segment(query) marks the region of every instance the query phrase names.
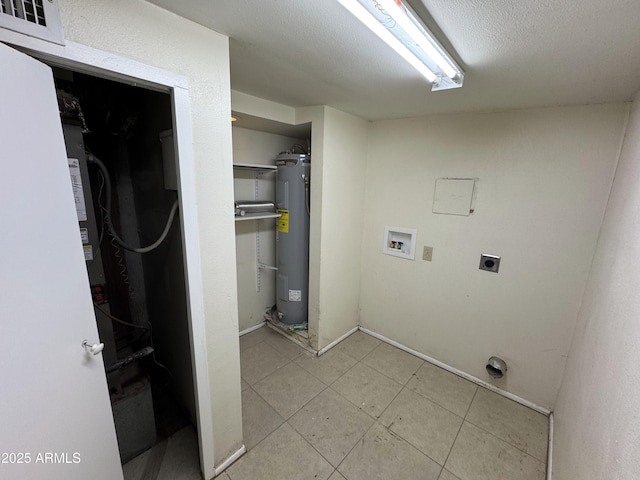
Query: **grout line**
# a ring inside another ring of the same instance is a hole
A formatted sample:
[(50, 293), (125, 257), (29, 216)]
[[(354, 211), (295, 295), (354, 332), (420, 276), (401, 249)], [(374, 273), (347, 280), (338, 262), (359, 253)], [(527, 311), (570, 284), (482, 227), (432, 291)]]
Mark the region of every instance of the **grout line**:
[(522, 449), (516, 445), (505, 439), (500, 437), (492, 432), (481, 426), (467, 419), (468, 414), (478, 393), (483, 387), (479, 386), (476, 391), (472, 400), (465, 414), (463, 422), (467, 421), (466, 422), (487, 433), (491, 435), (501, 441), (511, 446), (517, 450), (531, 457), (541, 463), (545, 464), (545, 462), (532, 455), (528, 452)]
[(345, 340), (354, 333), (355, 333), (359, 330), (358, 326), (357, 326), (347, 332), (343, 335), (327, 345), (321, 349), (317, 351), (317, 356), (320, 356), (339, 344), (340, 343), (344, 340)]
[[(385, 425), (380, 419), (388, 409), (391, 405), (397, 398), (406, 388), (406, 386), (403, 386), (400, 391), (375, 420), (375, 423), (379, 423), (383, 427), (394, 435), (396, 435), (409, 445), (416, 449), (420, 453), (428, 458), (442, 468), (443, 470), (444, 466), (444, 462), (442, 465), (407, 439), (399, 433), (395, 432)], [(416, 393), (409, 389), (407, 389), (409, 392)], [(437, 405), (436, 403), (428, 399), (427, 400)], [(455, 438), (454, 441), (455, 444)], [(445, 461), (446, 464), (446, 458)]]
[(364, 438), (369, 432), (376, 424), (377, 423), (375, 419), (374, 420), (371, 426), (367, 429), (365, 433), (356, 441), (354, 445), (335, 468), (342, 476), (342, 473), (338, 471), (338, 469), (350, 455), (353, 451), (358, 445), (359, 444), (364, 442)]
[(444, 469), (447, 463), (453, 449), (459, 436), (461, 430), (464, 424), (466, 416), (477, 394), (478, 390), (477, 388), (476, 391), (470, 403), (464, 418), (462, 420), (461, 424), (455, 437), (451, 447), (443, 464), (443, 469)]
[(338, 469), (336, 467), (312, 444), (306, 439), (302, 433), (303, 432), (299, 432), (288, 420), (284, 422), (291, 427), (309, 446), (315, 451), (332, 467), (334, 472)]
[(262, 381), (270, 376), (279, 370), (291, 363), (293, 363), (293, 361), (280, 353), (277, 349), (265, 341), (261, 341), (253, 346), (248, 348), (247, 350), (252, 349), (259, 345), (260, 343), (264, 343), (275, 351), (283, 358), (288, 362), (282, 365), (282, 366), (277, 368), (273, 371), (251, 384), (246, 378), (242, 377), (242, 372), (241, 375), (241, 379), (244, 379), (247, 384), (252, 387), (256, 384)]
[[(464, 420), (466, 413), (462, 416), (457, 412), (451, 410), (448, 405), (443, 405), (438, 401), (408, 386), (408, 381), (406, 387), (410, 391), (429, 401), (435, 405), (443, 409), (461, 419)], [(472, 402), (478, 389), (476, 387), (476, 391), (474, 393), (474, 397), (472, 397)], [(423, 366), (421, 365), (418, 370)], [(424, 362), (428, 364), (430, 362)], [(467, 410), (468, 413), (469, 406)]]
[(466, 420), (466, 419), (476, 397), (480, 389), (477, 385), (476, 388), (476, 389), (470, 403), (469, 404), (463, 417), (463, 421)]
[[(371, 368), (375, 371), (381, 374), (387, 378), (405, 387), (411, 380), (415, 374), (420, 368), (424, 362), (422, 359), (419, 359), (422, 363), (419, 364), (413, 372), (411, 372), (411, 376), (403, 383), (381, 371), (380, 371), (375, 367), (363, 362), (363, 360), (375, 351), (375, 350), (385, 343), (382, 342), (377, 346), (363, 358), (361, 362), (365, 365)], [(406, 353), (408, 352), (403, 352)]]
[(427, 355), (421, 353), (364, 327), (358, 326), (359, 330), (382, 341), (398, 348), (424, 360), (429, 363), (456, 375), (484, 388), (516, 402), (540, 413), (547, 416), (551, 413), (549, 409), (540, 406), (523, 398), (509, 392), (501, 389), (485, 381), (464, 372)]
[(545, 465), (547, 461), (541, 460), (534, 456), (530, 453), (513, 444), (509, 441), (502, 438), (490, 431), (485, 428), (478, 425), (467, 419), (464, 420), (464, 421), (490, 435), (504, 443), (510, 446), (524, 454), (528, 456)]
[(288, 421), (274, 409), (272, 405), (250, 386), (251, 390), (271, 408), (275, 412), (277, 416), (283, 420), (281, 424), (279, 425), (257, 443), (249, 449), (247, 449), (247, 452), (253, 451), (257, 447), (268, 438), (277, 430)]

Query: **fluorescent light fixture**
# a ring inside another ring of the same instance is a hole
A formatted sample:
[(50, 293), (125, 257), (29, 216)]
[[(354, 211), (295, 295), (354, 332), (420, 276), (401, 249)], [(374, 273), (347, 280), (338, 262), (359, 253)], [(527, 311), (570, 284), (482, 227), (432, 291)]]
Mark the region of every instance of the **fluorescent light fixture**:
[(410, 8), (400, 0), (338, 0), (344, 7), (391, 47), (426, 78), (432, 85), (432, 90), (441, 90), (462, 87), (464, 74), (435, 38), (417, 17)]

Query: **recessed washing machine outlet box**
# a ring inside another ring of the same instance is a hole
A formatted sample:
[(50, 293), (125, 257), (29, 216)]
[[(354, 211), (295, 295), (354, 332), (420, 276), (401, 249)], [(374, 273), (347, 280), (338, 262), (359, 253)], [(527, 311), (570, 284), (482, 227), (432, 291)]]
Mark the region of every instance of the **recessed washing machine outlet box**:
[(386, 226), (384, 232), (383, 253), (386, 254), (411, 260), (415, 260), (417, 236), (417, 230), (408, 228)]
[(479, 269), (496, 273), (498, 274), (501, 257), (493, 255), (485, 254), (481, 254), (481, 258), (480, 262)]

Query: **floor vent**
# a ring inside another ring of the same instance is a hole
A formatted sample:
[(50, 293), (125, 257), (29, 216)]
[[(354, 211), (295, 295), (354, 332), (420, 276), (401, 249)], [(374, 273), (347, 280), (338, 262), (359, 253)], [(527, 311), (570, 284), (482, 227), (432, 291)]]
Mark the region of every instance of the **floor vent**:
[(4, 28), (27, 35), (59, 44), (64, 45), (64, 39), (61, 26), (57, 0), (0, 0), (0, 28)]

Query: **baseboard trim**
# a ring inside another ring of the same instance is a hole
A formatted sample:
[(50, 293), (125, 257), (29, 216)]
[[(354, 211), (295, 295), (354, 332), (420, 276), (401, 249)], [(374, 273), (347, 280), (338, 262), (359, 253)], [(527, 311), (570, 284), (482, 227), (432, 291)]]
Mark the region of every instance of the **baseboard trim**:
[(433, 358), (409, 348), (399, 343), (359, 325), (358, 329), (378, 339), (396, 347), (443, 369), (505, 397), (534, 410), (547, 416), (552, 413), (547, 409), (511, 393), (494, 386), (489, 383), (448, 365)]
[(554, 416), (552, 411), (549, 415), (548, 444), (547, 465), (546, 480), (552, 480), (553, 451), (554, 422)]
[(244, 454), (247, 452), (245, 445), (242, 445), (240, 449), (239, 449), (225, 460), (218, 466), (214, 468), (215, 477), (219, 476), (222, 473), (233, 463)]
[(259, 324), (251, 327), (250, 327), (239, 332), (239, 335), (240, 337), (259, 329), (263, 327), (264, 327), (267, 322), (265, 321), (264, 321)]
[(338, 344), (354, 333), (359, 330), (359, 326), (356, 326), (340, 337), (319, 350), (318, 349), (317, 355), (320, 356), (325, 353)]

